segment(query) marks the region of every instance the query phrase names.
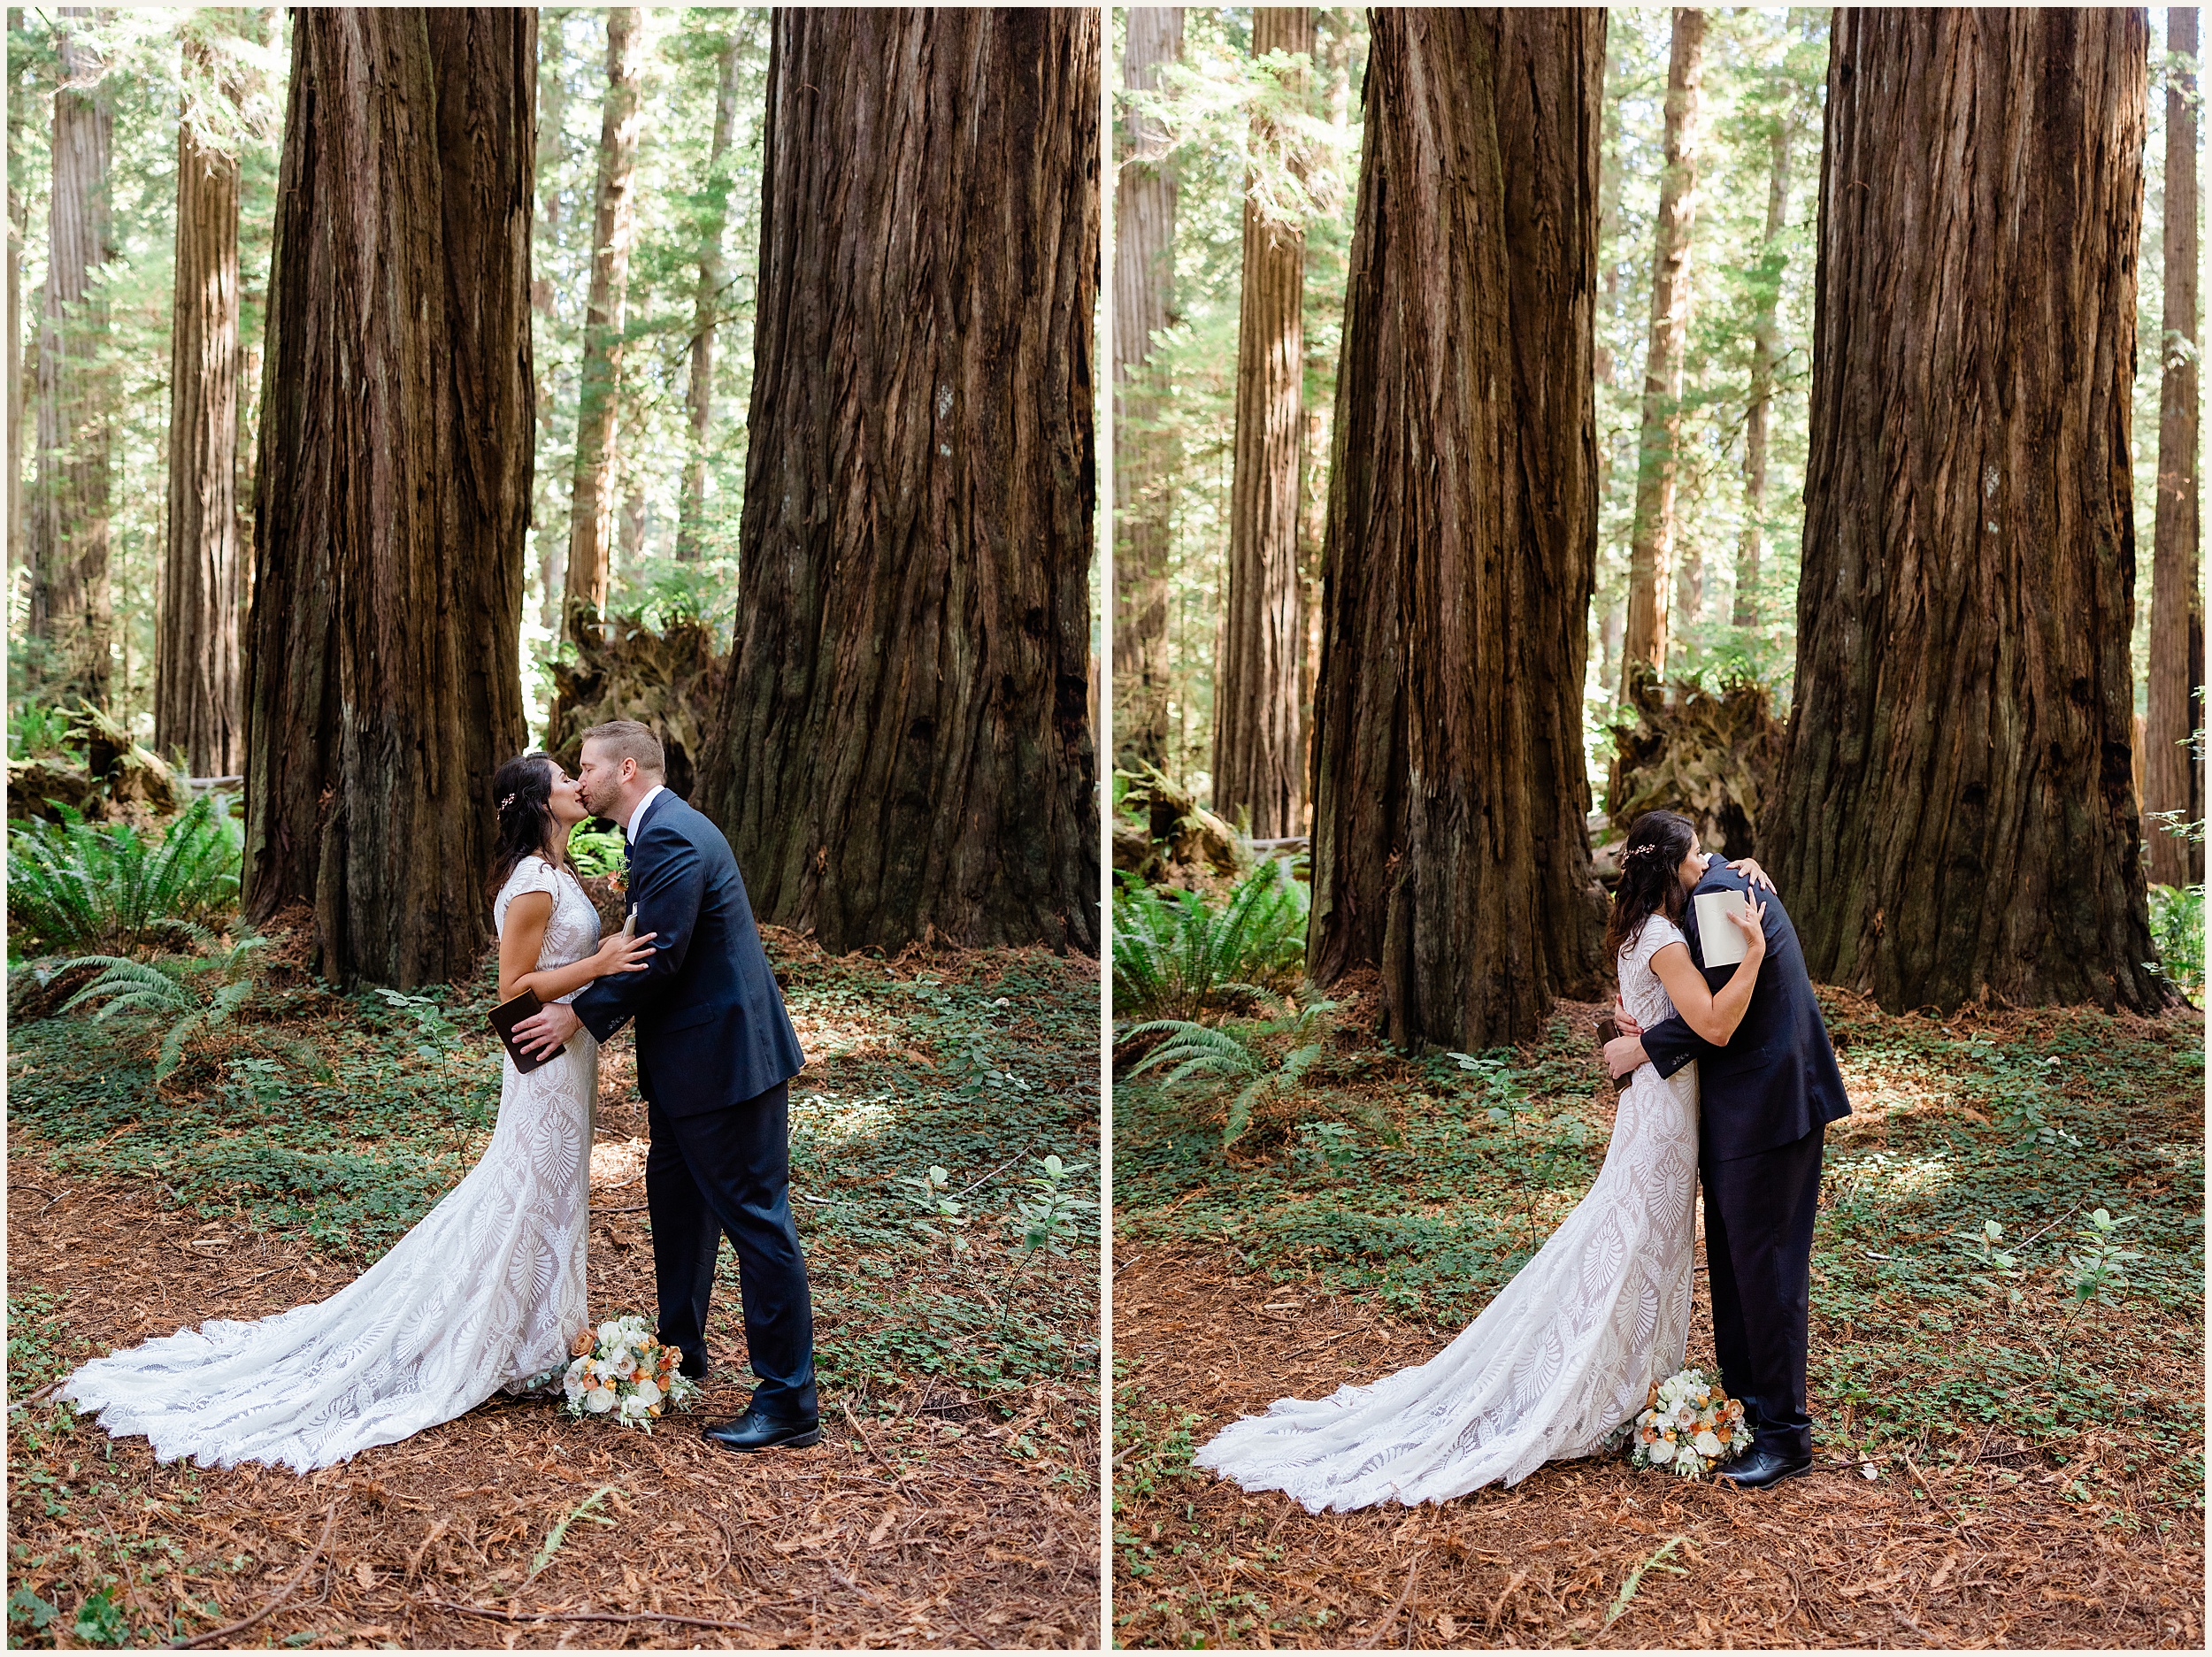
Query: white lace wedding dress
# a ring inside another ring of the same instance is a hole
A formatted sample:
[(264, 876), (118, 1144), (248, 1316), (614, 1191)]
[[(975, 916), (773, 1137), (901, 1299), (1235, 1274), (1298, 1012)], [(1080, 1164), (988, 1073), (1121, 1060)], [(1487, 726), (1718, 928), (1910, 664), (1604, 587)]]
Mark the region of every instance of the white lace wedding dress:
[[(1663, 1081), (1648, 1064), (1634, 1072), (1621, 1097), (1605, 1162), (1594, 1185), (1553, 1235), (1463, 1332), (1432, 1361), (1317, 1402), (1287, 1399), (1227, 1427), (1193, 1460), (1250, 1490), (1281, 1490), (1314, 1512), (1446, 1500), (1495, 1481), (1515, 1484), (1548, 1461), (1586, 1455), (1644, 1405), (1650, 1385), (1682, 1367), (1689, 1323), (1698, 1152), (1695, 1063)], [(1673, 1013), (1649, 962), (1656, 949), (1684, 936), (1664, 916), (1653, 916), (1617, 965), (1626, 1009), (1647, 1029)]]
[[(588, 1320), (585, 1283), (592, 1102), (597, 1091), (597, 1044), (580, 1030), (559, 1055), (525, 1077), (504, 1055), (501, 1105), (493, 1137), (480, 1163), (375, 1265), (330, 1299), (249, 1323), (219, 1319), (84, 1364), (59, 1394), (98, 1415), (111, 1436), (145, 1435), (162, 1462), (191, 1454), (204, 1468), (254, 1461), (311, 1471), (458, 1416), (501, 1390), (521, 1392), (531, 1377), (567, 1363), (571, 1339)], [(599, 916), (572, 875), (531, 857), (507, 880), (494, 904), (498, 926), (517, 894), (542, 890), (556, 900), (537, 966), (567, 965), (597, 948)]]

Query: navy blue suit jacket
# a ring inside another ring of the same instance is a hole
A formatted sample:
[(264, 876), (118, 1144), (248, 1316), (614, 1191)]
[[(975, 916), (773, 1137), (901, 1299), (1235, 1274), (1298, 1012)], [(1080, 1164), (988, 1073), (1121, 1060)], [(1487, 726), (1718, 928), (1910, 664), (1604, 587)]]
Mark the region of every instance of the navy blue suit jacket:
[[(1698, 1036), (1678, 1013), (1643, 1033), (1645, 1053), (1662, 1077), (1671, 1076), (1694, 1059), (1699, 1062), (1701, 1159), (1722, 1162), (1779, 1147), (1850, 1113), (1847, 1099), (1793, 926), (1774, 892), (1761, 891), (1755, 895), (1763, 906), (1767, 951), (1744, 1016), (1726, 1047), (1717, 1047)], [(1737, 964), (1705, 968), (1694, 902), (1683, 919), (1691, 955), (1716, 993), (1732, 978)], [(1695, 891), (1750, 890), (1742, 877), (1715, 857)]]
[(734, 857), (723, 834), (702, 814), (665, 790), (649, 802), (628, 853), (627, 900), (637, 908), (636, 931), (657, 934), (647, 970), (597, 978), (571, 1003), (582, 1024), (602, 1042), (634, 1017), (640, 1091), (671, 1116), (695, 1116), (753, 1099), (800, 1072), (805, 1060), (767, 960)]

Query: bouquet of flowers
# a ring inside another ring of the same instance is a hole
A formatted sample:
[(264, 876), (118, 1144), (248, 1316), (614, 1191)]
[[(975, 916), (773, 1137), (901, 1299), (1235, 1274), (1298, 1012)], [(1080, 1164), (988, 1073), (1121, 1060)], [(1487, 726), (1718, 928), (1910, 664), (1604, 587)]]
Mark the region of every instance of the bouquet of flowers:
[(1652, 1386), (1644, 1410), (1612, 1434), (1612, 1444), (1627, 1443), (1632, 1466), (1668, 1468), (1682, 1477), (1695, 1478), (1739, 1454), (1753, 1441), (1740, 1402), (1729, 1398), (1697, 1369), (1685, 1369)]
[(686, 1408), (699, 1390), (695, 1383), (680, 1374), (679, 1350), (658, 1342), (642, 1316), (631, 1315), (581, 1329), (572, 1348), (572, 1359), (562, 1377), (567, 1408), (572, 1415), (607, 1415), (619, 1423), (649, 1431), (649, 1423), (670, 1406)]

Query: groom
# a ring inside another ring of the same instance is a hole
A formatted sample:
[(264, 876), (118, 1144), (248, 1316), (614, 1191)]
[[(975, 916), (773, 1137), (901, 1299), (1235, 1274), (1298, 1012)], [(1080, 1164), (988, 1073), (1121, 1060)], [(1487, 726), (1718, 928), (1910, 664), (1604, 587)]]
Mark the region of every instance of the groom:
[(556, 1001), (517, 1027), (526, 1050), (549, 1055), (583, 1025), (603, 1042), (634, 1016), (639, 1088), (648, 1101), (650, 1143), (645, 1174), (659, 1300), (659, 1339), (682, 1351), (681, 1373), (697, 1379), (706, 1372), (705, 1322), (721, 1235), (726, 1231), (736, 1253), (749, 1354), (757, 1384), (742, 1415), (704, 1429), (704, 1436), (740, 1453), (819, 1441), (810, 1294), (788, 1201), (788, 1082), (805, 1062), (765, 955), (733, 855), (714, 824), (664, 788), (663, 745), (643, 724), (622, 719), (594, 727), (584, 735), (577, 779), (585, 808), (623, 826), (628, 848), (628, 888), (639, 931), (657, 939), (647, 970), (595, 981), (567, 1006)]
[[(1762, 894), (1767, 953), (1742, 1021), (1725, 1047), (1704, 1042), (1678, 1014), (1641, 1032), (1624, 1011), (1614, 1015), (1623, 1033), (1606, 1044), (1605, 1061), (1617, 1080), (1648, 1060), (1663, 1078), (1698, 1060), (1701, 1173), (1705, 1200), (1705, 1236), (1716, 1351), (1725, 1391), (1743, 1404), (1755, 1439), (1741, 1460), (1721, 1475), (1742, 1488), (1763, 1488), (1807, 1470), (1811, 1465), (1811, 1425), (1806, 1407), (1810, 1257), (1825, 1124), (1850, 1114), (1847, 1100), (1793, 927), (1777, 897)], [(1745, 876), (1709, 854), (1694, 894), (1749, 890)], [(1694, 901), (1683, 920), (1690, 951), (1716, 993), (1733, 977), (1736, 964), (1706, 968)]]

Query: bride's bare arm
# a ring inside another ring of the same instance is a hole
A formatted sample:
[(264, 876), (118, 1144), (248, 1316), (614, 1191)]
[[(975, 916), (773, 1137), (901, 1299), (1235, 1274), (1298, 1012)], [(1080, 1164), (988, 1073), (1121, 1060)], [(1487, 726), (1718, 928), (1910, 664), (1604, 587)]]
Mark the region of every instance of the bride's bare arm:
[(1686, 943), (1673, 942), (1662, 947), (1651, 958), (1652, 968), (1666, 989), (1676, 1011), (1699, 1037), (1717, 1046), (1725, 1046), (1740, 1024), (1747, 1006), (1766, 948), (1763, 927), (1763, 906), (1755, 904), (1749, 918), (1734, 912), (1728, 918), (1746, 933), (1747, 955), (1721, 991), (1714, 993), (1691, 957)]
[(519, 894), (510, 901), (500, 940), (500, 999), (504, 1002), (528, 988), (543, 1002), (549, 1002), (598, 978), (613, 973), (642, 970), (650, 954), (651, 932), (626, 940), (618, 932), (603, 941), (597, 953), (564, 967), (541, 970), (535, 968), (555, 901), (550, 893), (533, 892)]

